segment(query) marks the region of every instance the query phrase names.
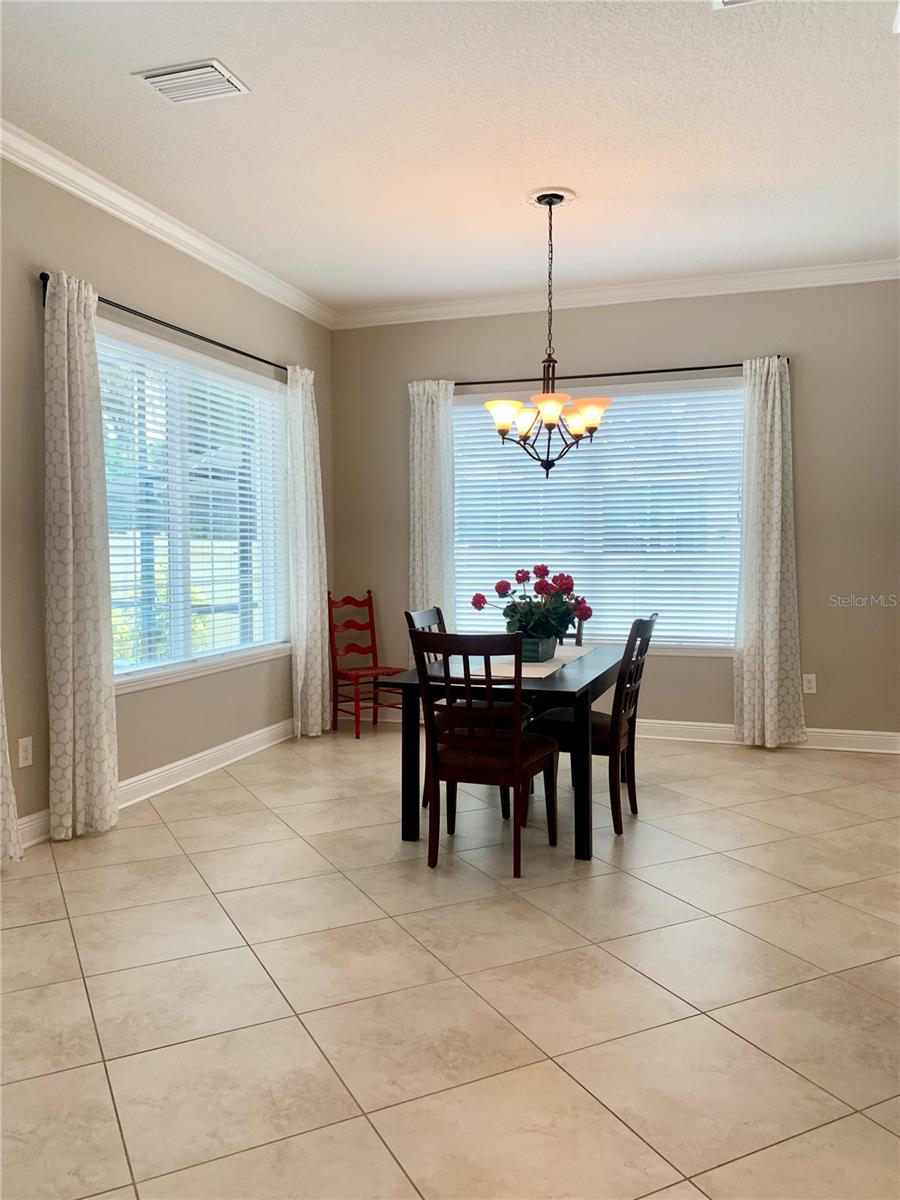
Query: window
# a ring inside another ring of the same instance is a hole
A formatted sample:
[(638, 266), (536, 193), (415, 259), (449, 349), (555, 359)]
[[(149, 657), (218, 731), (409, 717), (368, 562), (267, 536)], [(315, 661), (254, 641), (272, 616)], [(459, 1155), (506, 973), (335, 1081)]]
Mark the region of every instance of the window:
[[(458, 628), (465, 632), (488, 631), (490, 620), (470, 607), (475, 591), (490, 592), (497, 579), (512, 579), (515, 568), (541, 562), (571, 574), (595, 611), (585, 633), (593, 639), (623, 639), (634, 617), (659, 611), (655, 640), (658, 645), (733, 646), (740, 550), (741, 477), (743, 393), (740, 379), (668, 384), (664, 390), (642, 385), (606, 390), (615, 397), (594, 442), (575, 449), (544, 478), (541, 468), (513, 445), (502, 445), (480, 403), (486, 397), (461, 397), (454, 409), (456, 502), (455, 535)], [(594, 387), (575, 394), (597, 394)]]
[(287, 627), (287, 515), (284, 398), (277, 384), (163, 342), (104, 324), (98, 340), (108, 505), (114, 663), (116, 675), (285, 640)]

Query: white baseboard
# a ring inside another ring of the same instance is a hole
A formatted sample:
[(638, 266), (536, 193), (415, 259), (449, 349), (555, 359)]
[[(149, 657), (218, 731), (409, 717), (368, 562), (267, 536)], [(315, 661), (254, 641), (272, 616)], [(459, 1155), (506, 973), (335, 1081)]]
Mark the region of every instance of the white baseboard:
[[(808, 732), (808, 740), (796, 748), (900, 754), (900, 733), (888, 731), (872, 731), (810, 728)], [(730, 724), (638, 719), (638, 735), (646, 737), (735, 744), (734, 726)]]
[[(293, 720), (287, 720), (232, 740), (183, 759), (130, 778), (120, 782), (118, 790), (120, 808), (126, 807), (164, 791), (174, 788), (210, 771), (217, 769), (292, 737), (293, 733)], [(19, 818), (19, 830), (23, 848), (49, 839), (49, 808), (40, 812)]]

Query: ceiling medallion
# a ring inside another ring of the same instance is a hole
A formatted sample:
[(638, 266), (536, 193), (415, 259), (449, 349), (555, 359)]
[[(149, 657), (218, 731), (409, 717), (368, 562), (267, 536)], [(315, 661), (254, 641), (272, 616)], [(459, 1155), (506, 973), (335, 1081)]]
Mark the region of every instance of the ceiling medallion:
[(512, 399), (497, 399), (486, 402), (485, 406), (493, 418), (502, 441), (514, 440), (535, 461), (541, 466), (547, 477), (552, 468), (585, 438), (592, 440), (611, 401), (609, 397), (585, 397), (573, 402), (571, 394), (556, 392), (556, 366), (552, 334), (553, 312), (553, 210), (575, 198), (571, 189), (559, 188), (534, 192), (527, 197), (529, 203), (546, 209), (548, 221), (547, 330), (546, 352), (542, 365), (542, 391), (529, 397), (534, 408)]

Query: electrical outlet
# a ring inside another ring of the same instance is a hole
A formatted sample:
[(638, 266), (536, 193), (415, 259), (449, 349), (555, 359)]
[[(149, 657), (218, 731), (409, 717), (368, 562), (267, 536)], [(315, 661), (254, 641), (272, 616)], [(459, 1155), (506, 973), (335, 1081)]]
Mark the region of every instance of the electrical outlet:
[(19, 768), (25, 768), (32, 765), (33, 759), (32, 737), (31, 736), (18, 739), (18, 764)]
[(812, 673), (813, 674), (802, 674), (802, 690), (804, 694), (816, 694), (817, 688), (816, 674)]

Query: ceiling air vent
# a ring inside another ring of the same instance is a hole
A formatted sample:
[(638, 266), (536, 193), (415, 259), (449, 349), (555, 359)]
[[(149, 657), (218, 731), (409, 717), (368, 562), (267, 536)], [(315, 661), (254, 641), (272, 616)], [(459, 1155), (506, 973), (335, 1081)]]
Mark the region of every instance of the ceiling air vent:
[(151, 88), (172, 103), (178, 104), (209, 100), (246, 93), (250, 90), (216, 59), (202, 61), (143, 71), (135, 73), (136, 77), (145, 80)]

